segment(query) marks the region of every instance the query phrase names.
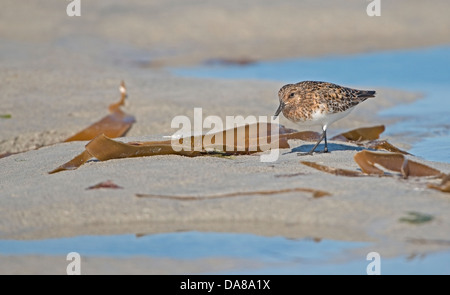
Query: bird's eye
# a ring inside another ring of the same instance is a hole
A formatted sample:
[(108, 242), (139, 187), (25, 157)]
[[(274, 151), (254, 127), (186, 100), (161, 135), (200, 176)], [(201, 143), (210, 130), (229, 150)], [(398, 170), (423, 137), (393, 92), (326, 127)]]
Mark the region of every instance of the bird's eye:
[(290, 98), (294, 97), (295, 93), (293, 92), (294, 93), (290, 93), (289, 98)]

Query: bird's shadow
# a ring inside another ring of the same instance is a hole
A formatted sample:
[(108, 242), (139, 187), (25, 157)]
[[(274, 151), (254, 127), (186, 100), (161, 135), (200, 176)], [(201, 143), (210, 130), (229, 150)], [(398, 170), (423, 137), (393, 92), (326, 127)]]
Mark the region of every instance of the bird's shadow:
[[(362, 147), (357, 147), (343, 144), (329, 143), (328, 144), (328, 151), (332, 153), (332, 152), (337, 151), (361, 151), (367, 148)], [(301, 153), (306, 153), (310, 151), (314, 146), (314, 144), (307, 144), (292, 148), (291, 151), (284, 153), (285, 154), (296, 153), (300, 152)], [(323, 152), (325, 144), (319, 144), (315, 152)]]

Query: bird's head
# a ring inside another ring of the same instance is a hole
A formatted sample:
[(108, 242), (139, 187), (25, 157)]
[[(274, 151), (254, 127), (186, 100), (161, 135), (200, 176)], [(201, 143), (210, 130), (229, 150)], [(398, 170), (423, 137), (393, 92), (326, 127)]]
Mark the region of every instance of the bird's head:
[(280, 88), (279, 93), (278, 91), (279, 100), (280, 104), (274, 115), (274, 118), (278, 116), (280, 112), (284, 110), (286, 106), (293, 102), (298, 94), (298, 90), (295, 86), (294, 84), (287, 84)]

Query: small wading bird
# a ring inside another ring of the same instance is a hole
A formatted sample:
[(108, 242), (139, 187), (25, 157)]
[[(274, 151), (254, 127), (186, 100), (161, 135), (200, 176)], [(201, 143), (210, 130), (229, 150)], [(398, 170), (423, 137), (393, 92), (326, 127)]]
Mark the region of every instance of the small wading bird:
[(359, 90), (349, 88), (326, 82), (310, 81), (304, 81), (294, 84), (288, 84), (283, 86), (278, 93), (280, 104), (274, 116), (277, 117), (281, 111), (286, 118), (295, 123), (306, 126), (321, 125), (323, 133), (318, 141), (310, 151), (306, 153), (297, 153), (300, 155), (312, 155), (315, 150), (322, 140), (326, 141), (323, 152), (328, 152), (326, 132), (328, 127), (334, 122), (348, 115), (354, 107), (368, 98), (375, 97), (376, 91)]

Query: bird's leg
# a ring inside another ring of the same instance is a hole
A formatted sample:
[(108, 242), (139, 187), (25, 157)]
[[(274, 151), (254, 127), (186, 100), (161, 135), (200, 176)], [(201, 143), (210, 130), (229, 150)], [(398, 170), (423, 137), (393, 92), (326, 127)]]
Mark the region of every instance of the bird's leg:
[(324, 129), (323, 134), (324, 139), (325, 143), (324, 151), (322, 152), (327, 153), (328, 153), (327, 140), (326, 133), (326, 129)]
[(315, 150), (320, 143), (325, 137), (325, 147), (324, 152), (328, 152), (328, 150), (326, 144), (326, 130), (324, 130), (321, 136), (317, 142), (314, 146), (309, 152), (305, 153), (300, 153), (302, 152), (297, 153), (298, 156), (308, 155), (312, 155)]

